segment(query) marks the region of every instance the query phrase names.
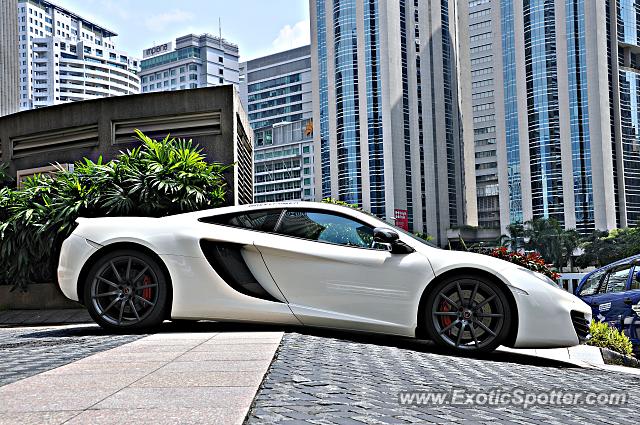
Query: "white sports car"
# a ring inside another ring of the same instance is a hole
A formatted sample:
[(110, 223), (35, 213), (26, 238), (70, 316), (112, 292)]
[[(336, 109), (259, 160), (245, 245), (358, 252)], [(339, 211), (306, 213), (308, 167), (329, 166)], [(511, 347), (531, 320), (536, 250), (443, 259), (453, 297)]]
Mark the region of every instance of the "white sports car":
[(160, 218), (81, 218), (71, 236), (63, 243), (58, 273), (61, 289), (67, 297), (85, 304), (96, 323), (111, 330), (137, 330), (158, 325), (164, 319), (206, 319), (326, 327), (431, 339), (440, 345), (457, 350), (492, 350), (500, 344), (515, 347), (562, 347), (575, 345), (587, 339), (592, 309), (576, 297), (558, 288), (549, 278), (516, 265), (481, 254), (441, 250), (366, 213), (337, 205), (305, 202), (291, 202), (228, 207)]

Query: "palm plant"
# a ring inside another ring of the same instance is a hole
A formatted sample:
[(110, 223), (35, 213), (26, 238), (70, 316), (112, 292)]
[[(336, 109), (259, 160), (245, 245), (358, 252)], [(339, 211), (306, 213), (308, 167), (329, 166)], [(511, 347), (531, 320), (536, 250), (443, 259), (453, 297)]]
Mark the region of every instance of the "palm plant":
[(518, 251), (523, 247), (525, 234), (524, 231), (524, 225), (519, 222), (515, 222), (507, 225), (507, 233), (500, 236), (497, 241), (498, 246), (507, 247), (511, 251)]

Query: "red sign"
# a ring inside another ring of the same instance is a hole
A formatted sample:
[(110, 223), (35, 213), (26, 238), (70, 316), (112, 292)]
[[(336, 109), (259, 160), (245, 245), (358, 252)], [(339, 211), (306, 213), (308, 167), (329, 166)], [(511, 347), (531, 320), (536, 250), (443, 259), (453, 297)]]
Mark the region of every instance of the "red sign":
[(405, 230), (408, 231), (408, 214), (407, 210), (397, 209), (395, 209), (395, 214), (394, 212), (395, 220), (395, 225), (400, 228)]

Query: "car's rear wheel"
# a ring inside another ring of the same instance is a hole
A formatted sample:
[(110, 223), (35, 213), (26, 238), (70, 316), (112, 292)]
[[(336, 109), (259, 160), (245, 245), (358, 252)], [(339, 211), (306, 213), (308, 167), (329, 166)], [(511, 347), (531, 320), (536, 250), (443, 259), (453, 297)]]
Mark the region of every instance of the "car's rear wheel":
[(164, 271), (156, 259), (145, 253), (130, 249), (124, 249), (107, 253), (93, 265), (87, 275), (84, 291), (84, 303), (93, 319), (102, 327), (112, 330), (121, 331), (146, 329), (154, 327), (160, 324), (165, 316), (169, 287)]
[(427, 311), (425, 315), (427, 319), (426, 328), (433, 341), (441, 346), (458, 351), (490, 351), (495, 349), (507, 338), (510, 329), (512, 313), (508, 300), (502, 288), (493, 282), (484, 278), (471, 276), (456, 276), (437, 283), (430, 291), (425, 304)]

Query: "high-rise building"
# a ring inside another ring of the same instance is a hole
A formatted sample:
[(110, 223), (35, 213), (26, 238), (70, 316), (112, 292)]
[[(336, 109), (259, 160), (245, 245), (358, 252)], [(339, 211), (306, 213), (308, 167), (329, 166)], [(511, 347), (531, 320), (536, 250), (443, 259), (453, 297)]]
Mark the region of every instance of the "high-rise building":
[(474, 169), (466, 170), (463, 158), (474, 155), (471, 128), (471, 105), (461, 96), (469, 96), (458, 77), (459, 65), (468, 63), (468, 51), (459, 49), (457, 2), (452, 0), (310, 0), (313, 81), (316, 152), (316, 189), (321, 197), (331, 197), (357, 204), (381, 218), (394, 218), (411, 231), (428, 233), (443, 244), (448, 229), (477, 223)]
[(0, 109), (0, 116), (9, 114), (19, 111), (19, 94), (18, 90), (19, 72), (19, 68), (17, 12), (17, 2), (14, 0), (0, 0)]
[(70, 11), (44, 0), (20, 0), (17, 6), (18, 28), (20, 108), (23, 110), (74, 101), (138, 93), (140, 89), (139, 79), (137, 75), (139, 68), (138, 60), (121, 51), (116, 50), (112, 40), (117, 34)]
[(208, 87), (229, 84), (239, 85), (239, 66), (238, 62), (239, 54), (238, 46), (222, 38), (206, 34), (198, 35), (190, 34), (175, 39), (175, 49), (172, 42), (148, 48), (143, 51), (143, 58), (140, 72), (142, 92), (151, 92)]
[(473, 120), (474, 157), (466, 159), (475, 166), (475, 176), (479, 227), (500, 229), (500, 216), (496, 128), (496, 120), (503, 115), (501, 105), (496, 105), (496, 90), (503, 81), (494, 74), (501, 72), (499, 54), (500, 44), (493, 31), (494, 19), (493, 8), (500, 3), (487, 0), (463, 0), (462, 10), (468, 6), (468, 14), (461, 13), (460, 38), (464, 39), (461, 45), (468, 46), (469, 56), (468, 68), (463, 69), (469, 75)]
[[(496, 163), (499, 183), (500, 223), (503, 231), (509, 223), (541, 218), (555, 218), (567, 228), (575, 228), (583, 233), (640, 224), (640, 120), (638, 78), (640, 74), (639, 5), (633, 0), (550, 0), (535, 2), (523, 0), (467, 0), (461, 2), (469, 42), (474, 120), (494, 109), (495, 126), (486, 124), (494, 133), (479, 129), (480, 122), (475, 123), (476, 169), (480, 223), (483, 223), (481, 195), (491, 195), (481, 190), (483, 176), (495, 173), (493, 166), (481, 166), (482, 162)], [(486, 153), (496, 150), (495, 160), (484, 160)], [(493, 147), (483, 147), (490, 141)]]
[(315, 186), (312, 95), (310, 46), (304, 46), (256, 59), (240, 64), (240, 95), (249, 116), (249, 121), (254, 131), (254, 156), (255, 174), (254, 179), (255, 201), (260, 202), (289, 200), (315, 200)]

